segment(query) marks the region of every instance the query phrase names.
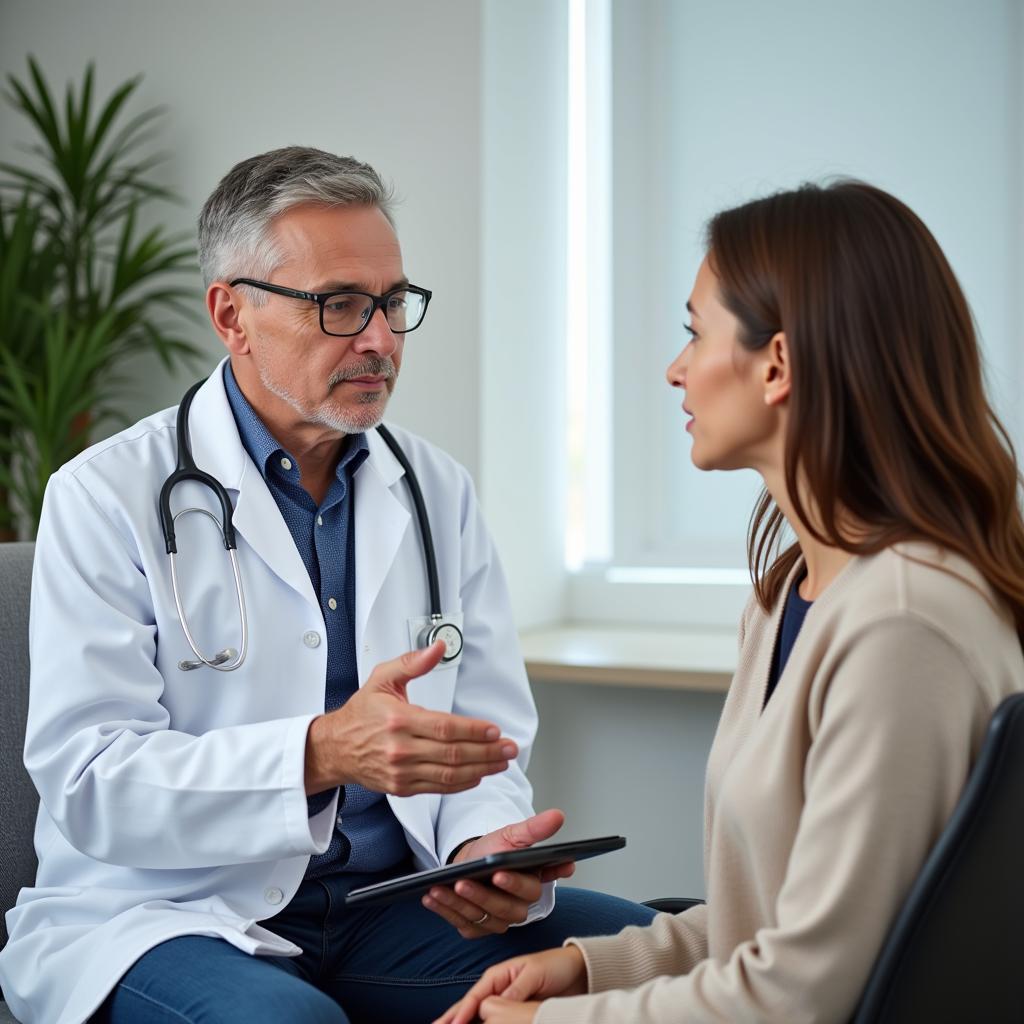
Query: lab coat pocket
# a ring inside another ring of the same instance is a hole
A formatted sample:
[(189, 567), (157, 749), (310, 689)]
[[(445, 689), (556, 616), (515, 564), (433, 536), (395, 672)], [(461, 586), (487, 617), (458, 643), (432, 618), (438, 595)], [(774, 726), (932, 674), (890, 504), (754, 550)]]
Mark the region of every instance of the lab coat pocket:
[(410, 682), (406, 690), (409, 702), (435, 711), (451, 712), (454, 700), (454, 694), (458, 673), (458, 662), (445, 665), (440, 665), (426, 675)]

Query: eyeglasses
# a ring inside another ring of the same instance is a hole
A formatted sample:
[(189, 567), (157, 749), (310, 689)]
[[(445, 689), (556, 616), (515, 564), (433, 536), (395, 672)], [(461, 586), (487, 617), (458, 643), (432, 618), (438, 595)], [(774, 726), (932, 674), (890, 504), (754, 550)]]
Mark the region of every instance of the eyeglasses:
[(341, 337), (357, 336), (368, 326), (378, 308), (383, 310), (389, 327), (394, 334), (410, 333), (422, 323), (432, 292), (412, 285), (399, 287), (379, 296), (359, 291), (340, 291), (316, 293), (296, 290), (247, 278), (238, 278), (230, 282), (230, 286), (246, 285), (280, 295), (316, 303), (319, 308), (321, 330), (327, 335)]

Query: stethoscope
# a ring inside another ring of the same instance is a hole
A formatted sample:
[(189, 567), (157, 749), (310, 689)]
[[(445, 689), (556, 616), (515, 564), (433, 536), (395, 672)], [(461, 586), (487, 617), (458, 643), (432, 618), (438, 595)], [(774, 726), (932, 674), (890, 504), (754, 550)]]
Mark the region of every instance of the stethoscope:
[[(188, 417), (193, 398), (204, 382), (200, 380), (183, 397), (177, 412), (177, 466), (164, 482), (159, 497), (160, 520), (170, 563), (173, 598), (185, 637), (197, 660), (180, 660), (177, 666), (184, 672), (205, 666), (225, 672), (239, 668), (245, 660), (248, 646), (248, 631), (245, 598), (238, 561), (231, 500), (226, 490), (216, 478), (197, 467), (192, 454)], [(240, 648), (227, 647), (208, 658), (199, 649), (189, 628), (180, 594), (176, 562), (177, 552), (175, 522), (181, 516), (191, 512), (198, 512), (210, 518), (222, 533), (223, 543), (231, 561), (240, 620), (241, 639)], [(442, 614), (438, 573), (429, 520), (418, 480), (405, 454), (391, 433), (381, 424), (375, 428), (403, 468), (413, 502), (424, 553), (430, 600), (430, 616), (414, 636), (416, 646), (423, 648), (443, 639), (446, 648), (441, 663), (453, 662), (461, 654), (464, 644), (462, 631), (452, 618)], [(212, 491), (220, 503), (222, 515), (221, 521), (210, 511), (197, 507), (186, 508), (172, 515), (170, 508), (171, 492), (177, 484), (189, 480), (196, 482)]]

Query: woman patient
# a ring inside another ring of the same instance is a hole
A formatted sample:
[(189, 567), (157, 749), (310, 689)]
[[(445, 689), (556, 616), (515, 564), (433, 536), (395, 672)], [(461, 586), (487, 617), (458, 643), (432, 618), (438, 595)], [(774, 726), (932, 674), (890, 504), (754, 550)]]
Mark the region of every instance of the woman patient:
[(708, 903), (605, 938), (570, 939), (564, 947), (506, 961), (488, 970), (462, 1001), (439, 1019), (445, 1024), (591, 1022), (844, 1022), (849, 1018), (896, 912), (959, 797), (995, 705), (1024, 684), (1024, 537), (1013, 448), (985, 397), (976, 335), (967, 303), (936, 241), (913, 211), (880, 189), (849, 181), (777, 194), (716, 215), (707, 232), (707, 251), (690, 296), (689, 342), (667, 371), (668, 383), (681, 390), (693, 461), (701, 470), (755, 468), (766, 487), (752, 517), (748, 549), (755, 591), (739, 627), (739, 661), (709, 757), (706, 789), (705, 862)]

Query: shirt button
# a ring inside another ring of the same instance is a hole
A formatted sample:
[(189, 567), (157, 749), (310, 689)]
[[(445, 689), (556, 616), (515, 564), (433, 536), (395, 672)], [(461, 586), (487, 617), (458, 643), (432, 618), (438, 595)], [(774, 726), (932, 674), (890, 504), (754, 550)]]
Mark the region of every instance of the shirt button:
[(339, 813), (336, 818), (336, 825), (340, 828), (343, 824), (343, 816)]
[(319, 634), (314, 631), (308, 631), (303, 634), (303, 641), (306, 646), (310, 648), (316, 648), (320, 645), (321, 639)]
[(329, 598), (327, 603), (329, 608), (333, 611), (337, 609), (337, 602), (334, 597)]
[(290, 459), (286, 457), (282, 457), (280, 461), (281, 467), (286, 471), (292, 469), (292, 463)]
[(318, 526), (322, 526), (323, 524), (323, 520), (321, 515), (318, 515), (316, 521)]
[(265, 901), (272, 905), (277, 905), (282, 902), (284, 894), (279, 888), (273, 887), (266, 889), (264, 895)]

